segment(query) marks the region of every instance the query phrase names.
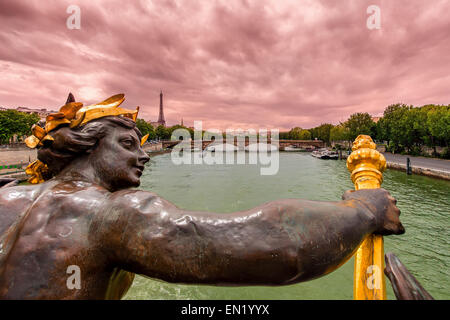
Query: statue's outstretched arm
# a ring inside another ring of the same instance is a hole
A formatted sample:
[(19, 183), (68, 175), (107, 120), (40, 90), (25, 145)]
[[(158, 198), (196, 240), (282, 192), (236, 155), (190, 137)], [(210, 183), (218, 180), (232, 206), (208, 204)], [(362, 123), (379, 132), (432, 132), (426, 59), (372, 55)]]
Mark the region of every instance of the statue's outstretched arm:
[(171, 282), (228, 285), (280, 285), (296, 283), (324, 275), (334, 270), (348, 260), (366, 235), (376, 232), (384, 234), (403, 233), (403, 228), (398, 219), (399, 212), (393, 200), (383, 188), (369, 192), (360, 191), (344, 194), (346, 200), (338, 202), (324, 202), (288, 199), (270, 202), (246, 211), (226, 214), (184, 211), (152, 193), (134, 190), (120, 191), (112, 195), (102, 223), (106, 241), (114, 250), (114, 259), (120, 267), (126, 270)]

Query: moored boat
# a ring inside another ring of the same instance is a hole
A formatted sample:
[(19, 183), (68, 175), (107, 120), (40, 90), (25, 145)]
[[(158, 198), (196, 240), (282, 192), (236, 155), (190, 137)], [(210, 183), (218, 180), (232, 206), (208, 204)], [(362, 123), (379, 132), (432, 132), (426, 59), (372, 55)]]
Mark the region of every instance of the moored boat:
[(324, 159), (329, 160), (327, 159), (335, 160), (339, 159), (339, 155), (337, 152), (325, 149), (320, 149), (312, 152), (311, 155), (315, 157), (320, 159)]

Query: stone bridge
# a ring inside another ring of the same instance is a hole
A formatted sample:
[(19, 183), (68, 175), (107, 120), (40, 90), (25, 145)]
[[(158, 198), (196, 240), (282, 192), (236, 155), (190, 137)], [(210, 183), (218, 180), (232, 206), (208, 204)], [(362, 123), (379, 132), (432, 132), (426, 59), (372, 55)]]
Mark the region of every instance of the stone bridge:
[[(325, 143), (321, 140), (279, 140), (279, 150), (282, 151), (287, 147), (291, 146), (294, 147), (309, 147), (320, 148), (325, 147)], [(162, 141), (162, 145), (164, 149), (167, 148), (171, 149), (183, 140), (177, 140), (173, 141), (167, 140), (169, 141)], [(210, 144), (214, 142), (214, 140), (202, 140), (202, 150), (206, 148)], [(245, 141), (245, 146), (249, 146), (249, 140), (248, 137)], [(235, 138), (232, 143), (237, 147), (237, 140)], [(195, 141), (191, 140), (191, 147), (194, 147), (194, 142)], [(223, 139), (223, 143), (227, 143), (226, 139)], [(270, 137), (267, 142), (271, 143)], [(261, 141), (265, 143), (267, 141)]]

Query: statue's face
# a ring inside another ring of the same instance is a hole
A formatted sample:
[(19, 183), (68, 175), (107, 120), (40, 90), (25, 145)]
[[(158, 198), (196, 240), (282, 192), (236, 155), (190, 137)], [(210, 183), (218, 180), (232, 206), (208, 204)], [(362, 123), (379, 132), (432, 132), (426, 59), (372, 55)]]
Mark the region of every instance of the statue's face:
[(111, 191), (114, 191), (131, 187), (137, 187), (140, 183), (140, 177), (144, 169), (144, 164), (149, 161), (149, 156), (145, 153), (141, 147), (139, 138), (135, 131), (136, 130), (124, 128), (119, 126), (114, 126), (104, 138), (100, 139), (98, 146), (90, 153), (89, 160), (92, 164), (97, 176), (100, 180), (101, 184)]

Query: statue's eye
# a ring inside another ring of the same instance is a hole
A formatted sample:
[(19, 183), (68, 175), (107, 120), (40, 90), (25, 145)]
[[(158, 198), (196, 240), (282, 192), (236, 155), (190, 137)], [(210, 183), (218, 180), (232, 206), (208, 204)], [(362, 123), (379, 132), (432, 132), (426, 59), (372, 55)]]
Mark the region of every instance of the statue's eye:
[(127, 147), (131, 147), (133, 145), (133, 141), (129, 139), (125, 139), (127, 140), (123, 140), (121, 141), (124, 146)]

